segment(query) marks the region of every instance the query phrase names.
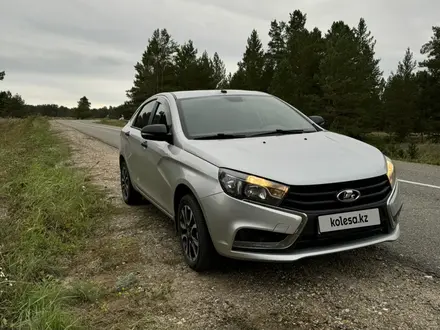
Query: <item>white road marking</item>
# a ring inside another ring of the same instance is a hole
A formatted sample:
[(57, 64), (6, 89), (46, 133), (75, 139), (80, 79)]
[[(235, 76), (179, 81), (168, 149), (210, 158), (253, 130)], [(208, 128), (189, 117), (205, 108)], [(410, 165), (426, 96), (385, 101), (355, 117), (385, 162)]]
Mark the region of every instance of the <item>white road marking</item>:
[(398, 181), (409, 184), (417, 185), (421, 186), (428, 187), (436, 189), (440, 189), (440, 186), (438, 186), (416, 182), (404, 180), (399, 179)]

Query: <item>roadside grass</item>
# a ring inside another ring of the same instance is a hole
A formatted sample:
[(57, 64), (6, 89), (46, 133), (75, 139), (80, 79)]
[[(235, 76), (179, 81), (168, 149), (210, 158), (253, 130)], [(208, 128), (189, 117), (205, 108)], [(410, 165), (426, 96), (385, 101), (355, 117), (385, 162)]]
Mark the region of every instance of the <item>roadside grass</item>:
[(69, 287), (62, 285), (60, 279), (67, 272), (70, 260), (82, 246), (86, 238), (91, 236), (99, 226), (104, 218), (112, 209), (110, 202), (105, 199), (104, 192), (88, 183), (85, 174), (69, 167), (69, 147), (50, 129), (48, 120), (40, 117), (34, 117), (20, 120), (11, 120), (0, 122), (0, 212), (0, 227), (0, 328), (51, 329), (72, 329), (81, 328), (80, 321), (71, 310), (73, 305), (93, 302), (105, 295), (105, 291), (95, 284), (87, 282), (72, 283)]
[(440, 165), (440, 143), (436, 143), (425, 140), (427, 139), (422, 140), (419, 136), (412, 136), (408, 138), (403, 142), (398, 142), (386, 133), (381, 132), (375, 133), (368, 134), (363, 141), (376, 147), (388, 156), (393, 159), (405, 161), (435, 165)]
[(109, 119), (100, 119), (99, 122), (101, 124), (109, 125), (113, 126), (122, 127), (127, 123), (127, 120), (123, 120)]
[(391, 146), (391, 154), (395, 155), (395, 159), (405, 160), (407, 161), (427, 164), (436, 165), (440, 165), (440, 143), (423, 143), (416, 144), (406, 143), (402, 143), (397, 145), (395, 149)]

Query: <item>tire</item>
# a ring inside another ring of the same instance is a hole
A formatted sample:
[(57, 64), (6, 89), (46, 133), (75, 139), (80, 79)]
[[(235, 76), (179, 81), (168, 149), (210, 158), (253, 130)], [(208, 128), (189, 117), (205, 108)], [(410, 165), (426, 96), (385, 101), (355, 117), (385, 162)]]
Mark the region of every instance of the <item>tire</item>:
[(143, 199), (142, 195), (137, 191), (134, 188), (131, 182), (131, 179), (129, 173), (128, 168), (125, 161), (121, 161), (120, 168), (120, 177), (121, 191), (122, 197), (124, 201), (127, 205), (138, 205), (142, 203)]
[[(213, 262), (217, 256), (217, 254), (212, 242), (202, 211), (197, 201), (193, 195), (187, 194), (180, 200), (176, 217), (179, 240), (185, 260), (190, 268), (198, 272), (202, 272), (210, 269)], [(196, 250), (196, 242), (198, 239), (198, 250)], [(192, 227), (192, 232), (187, 229)]]

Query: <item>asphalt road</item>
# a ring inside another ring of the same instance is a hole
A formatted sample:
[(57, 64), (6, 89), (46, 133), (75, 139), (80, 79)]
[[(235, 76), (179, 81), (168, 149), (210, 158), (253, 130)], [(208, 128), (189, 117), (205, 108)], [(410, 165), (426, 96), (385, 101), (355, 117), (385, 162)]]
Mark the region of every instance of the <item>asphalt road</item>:
[[(402, 194), (405, 203), (400, 220), (401, 224), (401, 236), (398, 241), (391, 243), (386, 243), (379, 245), (384, 253), (392, 255), (403, 262), (427, 272), (440, 276), (440, 166), (436, 166), (396, 161), (397, 174), (400, 181)], [(98, 139), (118, 149), (119, 145), (119, 132), (121, 128), (94, 123), (93, 121), (57, 120), (63, 124), (69, 126), (85, 134)]]

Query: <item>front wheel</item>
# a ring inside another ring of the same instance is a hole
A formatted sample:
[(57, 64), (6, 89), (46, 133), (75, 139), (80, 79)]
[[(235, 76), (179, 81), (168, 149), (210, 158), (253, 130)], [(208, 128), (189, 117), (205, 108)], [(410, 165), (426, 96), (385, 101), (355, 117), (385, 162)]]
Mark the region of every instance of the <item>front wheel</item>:
[(199, 272), (207, 270), (211, 267), (213, 261), (217, 254), (213, 245), (211, 239), (203, 214), (199, 205), (194, 196), (187, 194), (180, 201), (178, 209), (178, 213), (176, 219), (178, 223), (178, 231), (180, 242), (186, 263), (194, 270)]

